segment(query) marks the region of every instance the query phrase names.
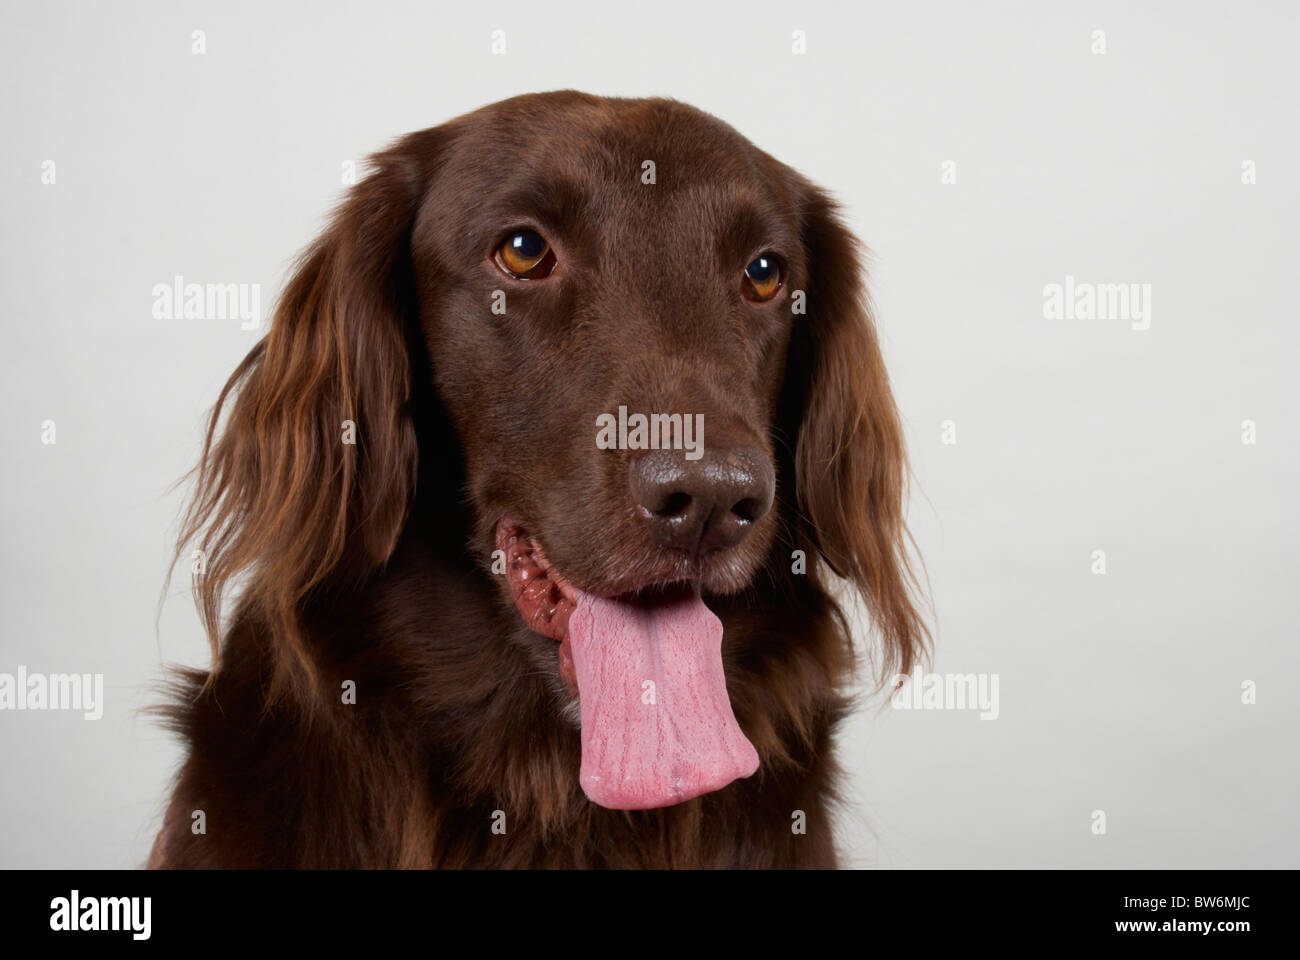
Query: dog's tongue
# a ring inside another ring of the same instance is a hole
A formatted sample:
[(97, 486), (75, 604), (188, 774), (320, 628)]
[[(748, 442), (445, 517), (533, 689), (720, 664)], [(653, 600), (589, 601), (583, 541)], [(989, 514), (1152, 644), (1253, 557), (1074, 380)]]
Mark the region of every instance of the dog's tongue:
[(727, 693), (721, 658), (722, 624), (696, 594), (644, 604), (601, 598), (579, 592), (578, 603), (569, 620), (568, 635), (581, 702), (581, 785), (588, 798), (606, 808), (631, 810), (669, 806), (721, 788), (735, 780), (753, 775), (758, 766), (758, 754), (738, 726)]

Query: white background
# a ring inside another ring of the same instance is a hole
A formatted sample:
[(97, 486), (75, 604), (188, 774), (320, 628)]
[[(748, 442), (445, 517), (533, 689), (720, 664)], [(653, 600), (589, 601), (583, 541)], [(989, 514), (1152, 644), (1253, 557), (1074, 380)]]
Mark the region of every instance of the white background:
[[(671, 95), (708, 110), (839, 196), (875, 256), (873, 296), (918, 478), (910, 515), (935, 598), (939, 671), (999, 674), (1000, 719), (981, 722), (974, 713), (864, 711), (842, 733), (851, 804), (839, 827), (849, 863), (864, 866), (1300, 866), (1297, 766), (1297, 356), (1297, 17), (1294, 4), (606, 4), (5, 3), (0, 14), (0, 389), (0, 670), (103, 672), (108, 703), (98, 723), (67, 713), (0, 713), (0, 866), (136, 866), (146, 857), (180, 748), (137, 710), (154, 701), (164, 661), (206, 664), (207, 648), (181, 583), (154, 620), (182, 496), (168, 487), (196, 462), (202, 415), (257, 336), (232, 321), (153, 320), (151, 288), (179, 274), (196, 283), (260, 283), (267, 314), (293, 256), (316, 235), (341, 193), (341, 168), (398, 136), (516, 93), (572, 87), (607, 95)], [(1123, 320), (1044, 320), (1043, 287), (1065, 279), (1151, 284), (1152, 327), (1140, 332)], [(791, 31), (806, 30), (807, 55), (791, 55)], [(507, 55), (490, 54), (494, 29), (506, 30)], [(206, 31), (207, 54), (191, 54), (193, 30)], [(57, 422), (57, 444), (40, 443), (44, 420)], [(956, 423), (957, 444), (941, 444), (941, 421)], [(1257, 423), (1258, 443), (1241, 444), (1244, 419)], [(957, 183), (940, 183), (941, 163), (956, 161)], [(1107, 834), (1092, 834), (1092, 811), (1106, 811)], [(1258, 684), (1258, 703), (1241, 704), (1245, 680)], [(1107, 574), (1090, 572), (1096, 549), (1106, 551)], [(1240, 182), (1245, 160), (1256, 162), (1258, 183)], [(44, 161), (56, 161), (57, 183), (41, 183)], [(1093, 30), (1105, 30), (1107, 53), (1093, 54)]]

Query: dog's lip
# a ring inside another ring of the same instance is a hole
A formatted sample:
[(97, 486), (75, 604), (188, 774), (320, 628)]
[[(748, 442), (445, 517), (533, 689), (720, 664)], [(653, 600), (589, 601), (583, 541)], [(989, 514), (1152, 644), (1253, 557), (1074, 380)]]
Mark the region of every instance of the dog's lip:
[[(613, 590), (589, 589), (579, 590), (556, 567), (548, 557), (540, 538), (534, 535), (521, 523), (509, 517), (504, 517), (498, 522), (496, 534), (497, 547), (505, 554), (508, 577), (512, 569), (520, 572), (522, 580), (532, 576), (546, 577), (557, 587), (562, 598), (570, 604), (577, 606), (579, 592), (638, 605), (649, 605), (677, 598), (689, 593), (700, 591), (700, 580), (695, 577), (674, 577), (649, 579)], [(537, 573), (515, 566), (512, 546), (525, 543), (537, 567)]]
[(509, 518), (504, 518), (497, 524), (496, 545), (505, 557), (507, 579), (514, 604), (528, 627), (535, 632), (562, 642), (567, 632), (567, 619), (578, 602), (578, 593), (549, 560), (541, 543), (520, 524)]

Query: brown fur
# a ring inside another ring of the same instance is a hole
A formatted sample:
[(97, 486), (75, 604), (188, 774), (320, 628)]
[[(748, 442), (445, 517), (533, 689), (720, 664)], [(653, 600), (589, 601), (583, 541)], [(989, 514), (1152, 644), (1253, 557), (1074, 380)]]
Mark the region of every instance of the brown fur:
[[(840, 577), (864, 599), (879, 633), (878, 675), (907, 671), (926, 643), (905, 551), (903, 439), (860, 277), (859, 249), (823, 192), (710, 116), (670, 100), (611, 100), (567, 92), (517, 97), (400, 140), (373, 159), (375, 171), (353, 190), (289, 283), (269, 332), (231, 377), (214, 412), (181, 545), (203, 549), (207, 564), (194, 589), (214, 649), (214, 670), (182, 672), (166, 716), (190, 747), (150, 865), (168, 867), (822, 867), (836, 864), (830, 824), (836, 776), (831, 731), (848, 710), (853, 649), (846, 619), (832, 596)], [(775, 462), (777, 501), (748, 538), (702, 576), (707, 604), (724, 620), (724, 668), (736, 718), (761, 757), (757, 775), (673, 808), (622, 813), (595, 806), (578, 789), (579, 733), (565, 718), (555, 643), (528, 632), (490, 564), (495, 522), (507, 513), (528, 525), (569, 580), (591, 591), (613, 593), (682, 572), (641, 530), (627, 495), (627, 453), (594, 448), (594, 417), (623, 403), (631, 409), (704, 411), (710, 442), (751, 443)], [(554, 245), (560, 265), (546, 282), (510, 280), (486, 256), (506, 229), (535, 224)], [(780, 251), (789, 268), (785, 291), (758, 305), (737, 295), (746, 258), (765, 248)], [(223, 634), (222, 599), (238, 587), (237, 603)], [(792, 314), (789, 292), (806, 290), (807, 314)], [(490, 312), (492, 290), (506, 290), (508, 314)], [(791, 573), (794, 549), (808, 554), (807, 574)], [(657, 184), (640, 182), (645, 159), (656, 161)], [(341, 704), (340, 686), (355, 681), (357, 704)], [(807, 835), (791, 832), (793, 811), (806, 812)], [(346, 420), (356, 423), (356, 446), (339, 442)], [(206, 834), (190, 831), (192, 811), (205, 811)], [(491, 831), (496, 810), (505, 811), (506, 834)]]

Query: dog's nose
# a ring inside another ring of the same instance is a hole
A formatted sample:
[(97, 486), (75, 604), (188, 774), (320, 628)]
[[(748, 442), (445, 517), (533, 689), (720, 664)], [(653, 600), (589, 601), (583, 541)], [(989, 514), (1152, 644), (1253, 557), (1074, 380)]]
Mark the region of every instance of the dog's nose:
[(674, 548), (701, 552), (738, 545), (750, 532), (757, 521), (769, 511), (774, 497), (775, 477), (771, 459), (755, 447), (708, 448), (699, 460), (687, 460), (681, 451), (651, 451), (633, 460), (629, 470), (633, 496), (659, 542)]

